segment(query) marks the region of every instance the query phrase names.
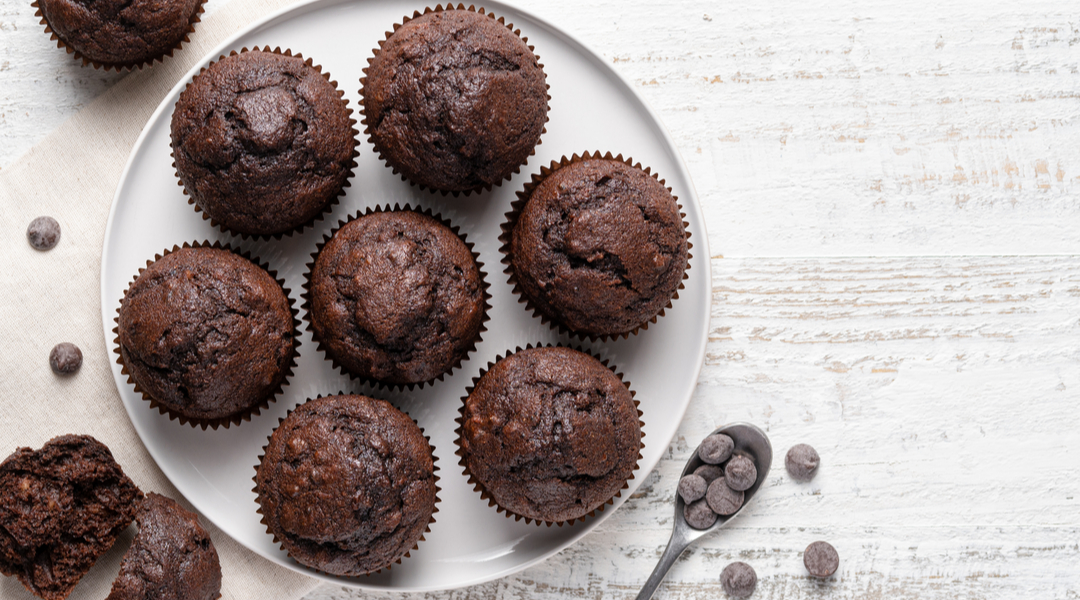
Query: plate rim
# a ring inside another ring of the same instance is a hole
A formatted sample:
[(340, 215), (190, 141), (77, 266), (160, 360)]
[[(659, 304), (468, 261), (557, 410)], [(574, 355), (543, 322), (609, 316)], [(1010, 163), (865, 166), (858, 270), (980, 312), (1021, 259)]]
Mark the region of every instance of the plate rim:
[[(121, 389), (126, 382), (112, 356), (113, 311), (107, 294), (105, 274), (109, 260), (109, 245), (118, 205), (131, 169), (144, 144), (152, 126), (172, 104), (168, 101), (202, 69), (235, 46), (237, 40), (260, 29), (319, 8), (348, 4), (363, 0), (301, 0), (280, 8), (239, 29), (201, 57), (166, 93), (146, 122), (133, 145), (117, 184), (104, 231), (99, 276), (99, 295), (106, 353), (119, 398), (140, 441), (158, 468), (175, 487), (174, 478), (158, 458), (158, 452), (145, 443), (145, 433), (132, 413), (135, 408), (123, 400)], [(703, 278), (705, 335), (700, 336), (689, 396), (679, 411), (678, 422), (683, 422), (701, 373), (708, 341), (707, 332), (711, 316), (711, 256), (706, 225), (697, 191), (681, 153), (660, 117), (624, 75), (613, 67), (589, 45), (531, 10), (510, 4), (504, 0), (485, 0), (483, 8), (494, 7), (498, 16), (518, 13), (574, 46), (580, 55), (599, 66), (617, 81), (628, 95), (650, 118), (649, 127), (658, 133), (672, 153), (676, 168), (688, 187), (688, 201), (679, 202), (689, 218), (692, 214), (701, 230), (701, 238), (693, 241)], [(641, 463), (629, 486), (610, 508), (599, 512), (577, 532), (546, 553), (501, 571), (451, 586), (428, 586), (406, 587), (366, 585), (361, 578), (340, 578), (313, 571), (286, 557), (267, 556), (230, 535), (227, 530), (204, 514), (200, 513), (224, 534), (252, 553), (272, 563), (321, 582), (364, 590), (409, 593), (449, 590), (482, 584), (512, 575), (547, 560), (578, 542), (617, 511), (655, 468), (662, 457), (662, 452), (653, 463)], [(664, 443), (669, 445), (676, 432)]]

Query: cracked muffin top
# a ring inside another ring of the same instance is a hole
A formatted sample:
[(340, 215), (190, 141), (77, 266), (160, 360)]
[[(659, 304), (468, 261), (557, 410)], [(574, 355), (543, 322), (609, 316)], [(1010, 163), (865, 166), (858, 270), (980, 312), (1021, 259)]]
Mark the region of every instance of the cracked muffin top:
[(227, 249), (196, 247), (177, 249), (149, 265), (128, 289), (119, 309), (118, 336), (122, 362), (141, 390), (171, 413), (198, 423), (224, 419), (237, 419), (276, 395), (289, 371), (294, 345), (294, 327), (289, 302), (281, 286), (264, 269)]
[(46, 600), (63, 600), (97, 560), (111, 548), (120, 534), (133, 520), (143, 495), (117, 464), (108, 448), (92, 437), (83, 435), (64, 435), (52, 439), (39, 450), (21, 447), (0, 463), (0, 573), (16, 577), (32, 593)]
[(125, 67), (151, 62), (179, 46), (190, 29), (202, 0), (96, 0), (89, 2), (82, 0), (38, 0), (41, 12), (49, 27), (66, 45), (87, 59), (105, 66)]
[(388, 384), (406, 385), (427, 382), (455, 368), (478, 341), (484, 316), (484, 293), (479, 268), (467, 245), (448, 226), (429, 216), (409, 209), (370, 213), (352, 220), (335, 233), (317, 255), (310, 276), (310, 318), (314, 336), (331, 357), (350, 374)]
[(535, 186), (515, 222), (509, 249), (511, 267), (521, 292), (540, 313), (577, 333), (596, 336), (617, 335), (633, 331), (660, 313), (675, 295), (687, 265), (688, 249), (685, 231), (677, 202), (665, 186), (642, 170), (613, 159), (584, 159), (556, 169)]
[(180, 96), (171, 121), (171, 138), (175, 167), (187, 194), (213, 221), (233, 233), (264, 236), (285, 233), (312, 222), (339, 195), (351, 171), (355, 141), (346, 104), (334, 84), (299, 57), (252, 49), (220, 59), (194, 78)]
[(592, 356), (563, 346), (521, 350), (499, 361), (479, 379), (464, 406), (460, 442), (465, 468), (500, 507), (512, 514), (551, 523), (582, 518), (615, 496), (635, 470), (641, 445), (640, 419), (630, 392), (618, 376)]
[(215, 600), (220, 597), (221, 571), (218, 554), (209, 535), (199, 522), (197, 515), (184, 509), (172, 499), (151, 492), (146, 495), (136, 516), (139, 530), (122, 561), (119, 573), (106, 600)]
[(432, 450), (419, 427), (409, 417), (385, 401), (358, 395), (337, 395), (310, 400), (294, 409), (272, 434), (256, 473), (256, 491), (266, 527), (292, 558), (305, 565), (333, 575), (358, 576), (388, 567), (416, 546), (431, 520), (436, 500), (436, 491)]
[(528, 160), (542, 133), (548, 110), (546, 77), (533, 52), (518, 35), (490, 16), (467, 10), (431, 12), (408, 21), (382, 43), (368, 69), (362, 92), (367, 129), (377, 150), (392, 168), (414, 183), (440, 191), (457, 192), (476, 190), (498, 184)]

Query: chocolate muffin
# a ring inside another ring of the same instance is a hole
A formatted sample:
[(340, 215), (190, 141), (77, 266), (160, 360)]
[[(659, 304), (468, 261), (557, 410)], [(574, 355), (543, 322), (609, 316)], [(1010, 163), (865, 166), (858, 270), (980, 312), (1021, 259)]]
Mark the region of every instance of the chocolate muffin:
[(143, 494), (123, 472), (107, 447), (90, 436), (64, 435), (52, 439), (39, 450), (20, 448), (0, 463), (0, 573), (16, 577), (32, 593), (46, 600), (63, 600), (97, 560), (111, 548), (119, 535), (133, 520)]
[(267, 49), (238, 52), (212, 63), (191, 82), (178, 99), (171, 123), (171, 138), (175, 167), (187, 194), (213, 223), (235, 234), (263, 236), (277, 235), (301, 228), (326, 210), (342, 191), (354, 165), (355, 134), (346, 101), (334, 83), (301, 57)]
[(580, 159), (566, 159), (521, 195), (525, 203), (510, 216), (508, 244), (502, 249), (508, 254), (509, 272), (532, 308), (572, 332), (589, 338), (630, 334), (660, 314), (676, 294), (688, 264), (688, 241), (678, 204), (664, 184), (641, 169), (616, 158), (586, 155)]
[(265, 526), (292, 558), (307, 566), (333, 575), (358, 576), (388, 567), (414, 549), (429, 525), (437, 502), (432, 450), (419, 427), (408, 417), (387, 402), (358, 395), (338, 395), (310, 400), (292, 411), (273, 433), (257, 470), (256, 490)]
[(485, 291), (478, 265), (467, 244), (447, 225), (428, 215), (407, 209), (367, 213), (343, 225), (319, 251), (309, 274), (309, 316), (314, 338), (336, 363), (351, 375), (393, 385), (405, 385), (428, 382), (452, 370), (476, 346), (485, 314)]
[(532, 50), (516, 32), (491, 15), (473, 11), (438, 8), (408, 20), (380, 45), (361, 83), (366, 129), (376, 150), (392, 169), (418, 185), (446, 192), (466, 192), (491, 187), (510, 177), (532, 154), (544, 129), (548, 108), (546, 77)]
[(221, 571), (218, 555), (209, 535), (200, 525), (197, 515), (184, 509), (171, 499), (152, 492), (147, 494), (136, 517), (139, 531), (122, 561), (119, 574), (106, 600), (213, 600), (220, 597)]
[(38, 0), (33, 4), (39, 8), (37, 15), (57, 39), (86, 63), (117, 69), (150, 63), (180, 47), (198, 20), (203, 0), (96, 0), (92, 2), (81, 0)]
[(598, 360), (582, 352), (562, 347), (522, 349), (495, 363), (487, 373), (483, 374), (465, 401), (459, 433), (463, 467), (481, 492), (510, 514), (547, 523), (571, 521), (586, 516), (613, 498), (625, 485), (637, 466), (641, 444), (640, 417), (630, 391), (620, 378)]
[(270, 402), (290, 373), (296, 344), (293, 315), (284, 289), (265, 269), (224, 247), (180, 247), (151, 263), (130, 286), (120, 305), (117, 329), (121, 363), (137, 387), (155, 405), (183, 422), (214, 427), (236, 423)]

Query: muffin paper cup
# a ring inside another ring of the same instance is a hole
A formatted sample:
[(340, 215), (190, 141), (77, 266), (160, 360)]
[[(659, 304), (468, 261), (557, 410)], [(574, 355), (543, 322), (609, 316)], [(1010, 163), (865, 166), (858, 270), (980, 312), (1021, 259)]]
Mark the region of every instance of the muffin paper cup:
[[(466, 234), (460, 232), (460, 228), (430, 209), (422, 210), (418, 207), (414, 208), (408, 203), (403, 208), (396, 204), (391, 208), (387, 206), (370, 207), (363, 211), (359, 211), (345, 220), (340, 221), (336, 227), (323, 237), (323, 240), (316, 245), (316, 252), (311, 255), (312, 261), (308, 264), (301, 296), (303, 301), (301, 305), (305, 312), (304, 320), (311, 335), (318, 348), (337, 370), (354, 380), (368, 383), (378, 389), (403, 390), (423, 389), (424, 385), (433, 385), (437, 381), (441, 381), (455, 370), (471, 355), (487, 330), (487, 323), (490, 319), (491, 301), (490, 286), (484, 265), (474, 248), (474, 244), (467, 240)], [(481, 284), (483, 300), (483, 314), (477, 337), (469, 348), (448, 370), (433, 378), (422, 382), (406, 384), (396, 383), (387, 383), (357, 375), (349, 371), (332, 355), (324, 342), (320, 340), (313, 325), (311, 313), (312, 305), (311, 289), (312, 283), (311, 279), (316, 260), (325, 245), (342, 227), (363, 216), (377, 213), (411, 211), (428, 216), (446, 226), (464, 242), (477, 266)]]
[[(344, 577), (355, 579), (361, 576), (347, 576), (331, 574), (316, 568), (305, 565), (295, 558), (271, 529), (262, 510), (262, 499), (259, 493), (257, 480), (258, 472), (266, 453), (271, 438), (280, 426), (300, 405), (288, 411), (284, 418), (279, 418), (278, 425), (268, 437), (268, 443), (262, 447), (262, 452), (258, 458), (258, 463), (254, 465), (255, 475), (252, 480), (255, 484), (251, 491), (256, 494), (256, 503), (259, 507), (255, 512), (261, 516), (260, 522), (277, 545), (294, 561), (305, 568), (319, 573), (337, 577)], [(417, 550), (420, 542), (426, 541), (425, 535), (430, 533), (431, 524), (436, 522), (434, 515), (439, 512), (438, 504), (442, 501), (438, 494), (443, 490), (438, 484), (441, 478), (437, 473), (440, 469), (437, 456), (431, 443), (430, 436), (424, 435), (431, 452), (435, 487), (435, 498), (432, 513), (423, 533), (411, 549), (391, 564), (374, 571), (366, 573), (362, 576), (367, 577), (380, 573), (384, 570), (389, 571), (394, 564), (401, 564), (402, 560), (411, 556), (411, 552)], [(361, 394), (350, 394), (340, 391), (335, 394), (317, 395), (315, 400), (327, 396), (352, 395), (363, 395)], [(400, 411), (415, 423), (423, 435), (424, 429), (407, 413)]]
[[(365, 125), (364, 131), (378, 156), (393, 173), (401, 175), (401, 179), (423, 190), (438, 192), (445, 196), (452, 195), (456, 197), (490, 190), (495, 186), (501, 186), (503, 181), (507, 181), (520, 172), (520, 167), (527, 164), (528, 158), (496, 184), (485, 184), (469, 190), (461, 191), (438, 190), (412, 181), (398, 171), (396, 167), (390, 163), (375, 143), (366, 116), (364, 102), (364, 92), (367, 85), (367, 72), (388, 39), (404, 25), (410, 21), (427, 14), (449, 10), (466, 10), (490, 17), (506, 27), (523, 41), (536, 58), (538, 66), (543, 70), (544, 66), (540, 61), (540, 56), (536, 55), (534, 46), (528, 44), (528, 38), (522, 35), (520, 29), (515, 29), (512, 23), (507, 24), (504, 17), (498, 17), (482, 8), (477, 9), (474, 5), (466, 6), (460, 2), (456, 7), (451, 2), (444, 6), (440, 3), (433, 8), (427, 6), (423, 12), (415, 11), (411, 17), (404, 16), (402, 22), (393, 24), (393, 31), (385, 32), (385, 38), (378, 43), (378, 47), (373, 50), (373, 56), (367, 60), (369, 66), (362, 69), (364, 76), (360, 78), (361, 87), (359, 91), (361, 98), (360, 104), (361, 124)], [(546, 125), (542, 130), (536, 145), (540, 145), (546, 132)], [(547, 94), (549, 115), (551, 95)], [(535, 146), (530, 152), (529, 157), (535, 156)], [(550, 118), (545, 114), (545, 124)], [(550, 90), (550, 85), (546, 84), (546, 88)]]
[(524, 349), (519, 346), (513, 351), (507, 350), (504, 354), (496, 356), (495, 360), (488, 363), (487, 367), (480, 370), (477, 376), (472, 379), (472, 385), (466, 388), (466, 394), (462, 398), (459, 417), (454, 420), (457, 424), (455, 443), (457, 447), (455, 454), (460, 458), (459, 463), (468, 482), (483, 500), (487, 500), (489, 506), (504, 514), (508, 518), (514, 518), (516, 522), (523, 520), (528, 524), (534, 523), (538, 526), (544, 523), (548, 526), (557, 525), (561, 528), (564, 524), (571, 525), (578, 521), (584, 522), (587, 518), (593, 517), (606, 506), (613, 504), (614, 500), (621, 496), (622, 490), (628, 489), (630, 480), (634, 479), (639, 467), (639, 462), (642, 458), (640, 450), (646, 446), (642, 440), (645, 436), (643, 414), (640, 408), (640, 400), (633, 400), (639, 418), (638, 422), (641, 435), (639, 439), (639, 452), (633, 470), (621, 489), (604, 503), (581, 517), (564, 521), (544, 521), (517, 514), (499, 505), (478, 479), (469, 470), (462, 443), (464, 432), (464, 425), (466, 402), (480, 380), (494, 365), (515, 353), (535, 348), (546, 347), (564, 347), (579, 351), (594, 358), (616, 375), (631, 394), (632, 399), (636, 397), (636, 391), (630, 389), (630, 384), (614, 366), (609, 364), (609, 360), (603, 358), (582, 347), (548, 343), (550, 344), (528, 344)]
[(40, 18), (39, 24), (44, 25), (44, 32), (50, 35), (50, 39), (57, 42), (57, 47), (63, 49), (76, 60), (81, 60), (83, 66), (92, 65), (95, 69), (114, 70), (119, 73), (123, 71), (131, 71), (149, 66), (152, 67), (155, 62), (164, 62), (165, 57), (172, 57), (174, 52), (181, 49), (184, 43), (190, 43), (190, 35), (195, 32), (195, 24), (201, 22), (201, 16), (204, 12), (204, 7), (206, 0), (201, 0), (199, 4), (189, 20), (188, 29), (174, 47), (159, 55), (138, 62), (118, 64), (110, 63), (102, 63), (88, 58), (78, 51), (70, 46), (53, 31), (44, 14), (39, 0), (35, 0), (30, 4), (35, 10), (34, 16)]
[[(601, 156), (599, 151), (591, 153), (587, 151), (580, 155), (576, 154), (570, 157), (563, 156), (560, 161), (552, 161), (550, 167), (541, 167), (540, 174), (533, 174), (530, 182), (526, 183), (523, 190), (517, 192), (517, 199), (511, 203), (511, 210), (505, 214), (506, 220), (502, 225), (502, 232), (499, 237), (502, 262), (505, 266), (504, 273), (508, 275), (508, 281), (513, 287), (513, 292), (533, 315), (560, 333), (565, 333), (581, 341), (605, 341), (626, 338), (648, 328), (650, 323), (654, 323), (666, 314), (666, 310), (672, 308), (673, 303), (679, 296), (679, 291), (685, 287), (684, 281), (689, 278), (693, 245), (689, 240), (691, 235), (685, 213), (678, 197), (672, 194), (679, 208), (687, 241), (687, 260), (681, 281), (666, 305), (654, 316), (629, 331), (611, 334), (596, 334), (571, 330), (560, 321), (546, 315), (525, 294), (515, 274), (511, 260), (512, 256), (512, 239), (513, 231), (521, 212), (536, 188), (552, 173), (568, 165), (586, 160), (603, 159), (618, 161), (649, 174), (664, 186), (665, 180), (659, 178), (658, 174), (652, 172), (650, 167), (642, 167), (641, 163), (634, 163), (630, 157), (625, 158), (620, 154), (614, 157), (610, 151)], [(669, 193), (673, 190), (667, 186)]]
[[(337, 82), (331, 79), (329, 72), (323, 72), (321, 65), (315, 65), (309, 57), (304, 63), (315, 70), (335, 88), (348, 115), (353, 146), (348, 171), (340, 191), (326, 205), (322, 211), (307, 221), (291, 229), (271, 234), (255, 234), (235, 232), (205, 213), (188, 192), (176, 168), (175, 151), (170, 142), (170, 156), (173, 160), (172, 166), (176, 175), (178, 184), (196, 212), (202, 214), (203, 220), (209, 220), (211, 225), (227, 235), (239, 236), (243, 240), (251, 239), (262, 240), (280, 240), (285, 236), (301, 233), (305, 228), (313, 227), (315, 223), (325, 218), (340, 202), (340, 198), (346, 194), (346, 188), (351, 187), (351, 180), (355, 175), (357, 164), (356, 159), (359, 155), (356, 142), (359, 132), (356, 127), (357, 121), (350, 116), (355, 112), (348, 106), (349, 102), (344, 96), (344, 91), (340, 89)], [(227, 55), (221, 55), (216, 61), (212, 61), (202, 68), (185, 87), (181, 97), (198, 78), (214, 64), (226, 58), (248, 51), (259, 51), (303, 59), (303, 55), (299, 53), (293, 54), (290, 49), (283, 50), (279, 47), (273, 48), (266, 46), (262, 48), (254, 47), (250, 49), (245, 47), (238, 51), (233, 50)]]
[(282, 382), (275, 391), (248, 409), (227, 417), (215, 419), (201, 419), (193, 418), (174, 412), (159, 402), (141, 388), (128, 369), (120, 349), (119, 328), (119, 316), (128, 292), (147, 267), (140, 268), (120, 302), (114, 322), (118, 325), (112, 329), (116, 346), (114, 351), (117, 355), (116, 363), (122, 366), (121, 373), (128, 376), (128, 383), (134, 385), (134, 391), (142, 395), (143, 399), (149, 402), (151, 410), (155, 408), (161, 413), (168, 416), (170, 420), (177, 420), (181, 423), (206, 430), (208, 426), (216, 430), (220, 427), (227, 429), (232, 425), (239, 425), (244, 421), (250, 421), (251, 417), (261, 414), (261, 410), (269, 408), (269, 403), (281, 395), (296, 367), (300, 344), (298, 310), (291, 296), (291, 290), (285, 286), (285, 281), (277, 277), (276, 271), (270, 270), (268, 264), (259, 262), (248, 252), (240, 252), (229, 245), (216, 242), (203, 241), (194, 243), (184, 242), (182, 246), (175, 246), (156, 255), (154, 259), (146, 261), (148, 267), (165, 256), (182, 248), (213, 248), (227, 250), (251, 262), (268, 273), (280, 286), (289, 303), (293, 329), (293, 348)]

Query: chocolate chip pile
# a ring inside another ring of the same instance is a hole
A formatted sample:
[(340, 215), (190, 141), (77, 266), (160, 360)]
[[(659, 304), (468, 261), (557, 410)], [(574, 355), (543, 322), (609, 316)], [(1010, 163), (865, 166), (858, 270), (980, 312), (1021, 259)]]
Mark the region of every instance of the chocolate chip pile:
[(726, 434), (712, 434), (702, 442), (697, 452), (698, 458), (704, 463), (691, 474), (683, 477), (679, 482), (678, 491), (685, 503), (684, 516), (688, 524), (696, 529), (705, 529), (712, 526), (719, 516), (729, 516), (737, 512), (744, 502), (744, 492), (753, 486), (757, 479), (757, 470), (752, 457), (742, 453), (734, 453), (734, 441)]
[[(759, 475), (753, 457), (745, 453), (735, 451), (733, 438), (719, 433), (708, 436), (700, 445), (695, 455), (703, 463), (690, 474), (681, 478), (678, 485), (678, 493), (685, 503), (684, 516), (687, 523), (695, 529), (706, 529), (714, 525), (719, 517), (732, 515), (739, 510), (745, 499), (745, 491), (753, 487)], [(830, 543), (817, 541), (810, 544), (803, 553), (803, 562), (809, 574), (814, 578), (825, 579), (835, 574), (839, 566), (839, 553)], [(720, 582), (727, 596), (734, 598), (747, 598), (756, 590), (757, 574), (751, 566), (743, 562), (733, 562), (725, 567), (720, 575)], [(793, 480), (807, 482), (814, 478), (820, 463), (820, 456), (814, 448), (806, 444), (797, 444), (789, 449), (785, 458), (785, 468)]]

